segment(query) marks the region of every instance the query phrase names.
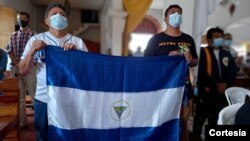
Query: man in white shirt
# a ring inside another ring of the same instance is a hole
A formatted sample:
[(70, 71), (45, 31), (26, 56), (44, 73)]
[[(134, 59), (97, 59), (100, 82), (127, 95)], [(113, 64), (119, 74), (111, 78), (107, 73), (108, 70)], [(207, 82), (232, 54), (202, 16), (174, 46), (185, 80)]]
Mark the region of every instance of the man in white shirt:
[(33, 62), (35, 58), (37, 65), (37, 82), (35, 98), (34, 103), (35, 117), (36, 139), (38, 141), (46, 141), (47, 139), (48, 120), (47, 109), (47, 99), (46, 72), (45, 53), (45, 49), (47, 45), (60, 46), (66, 51), (73, 49), (79, 49), (77, 50), (88, 51), (83, 41), (79, 38), (68, 33), (67, 33), (66, 29), (68, 25), (65, 9), (62, 4), (55, 2), (51, 2), (48, 6), (46, 10), (45, 17), (45, 23), (49, 26), (49, 31), (33, 36), (28, 42), (21, 58), (21, 62), (19, 63), (20, 73), (24, 75), (28, 74), (30, 70), (34, 67)]

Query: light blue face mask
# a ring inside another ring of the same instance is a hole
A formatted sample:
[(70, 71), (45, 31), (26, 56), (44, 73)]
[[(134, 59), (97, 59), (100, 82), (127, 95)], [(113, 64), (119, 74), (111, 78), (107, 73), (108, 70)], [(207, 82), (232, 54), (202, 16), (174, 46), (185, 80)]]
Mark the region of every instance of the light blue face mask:
[(67, 18), (63, 16), (58, 13), (59, 14), (53, 15), (50, 17), (50, 26), (57, 30), (61, 30), (66, 28), (68, 25)]
[(182, 15), (177, 12), (176, 13), (169, 15), (169, 24), (174, 27), (179, 27), (181, 25), (182, 21)]
[(223, 46), (224, 43), (224, 39), (222, 38), (217, 38), (213, 40), (213, 46), (217, 48)]
[(232, 44), (232, 40), (224, 40), (224, 45), (228, 47), (230, 47)]

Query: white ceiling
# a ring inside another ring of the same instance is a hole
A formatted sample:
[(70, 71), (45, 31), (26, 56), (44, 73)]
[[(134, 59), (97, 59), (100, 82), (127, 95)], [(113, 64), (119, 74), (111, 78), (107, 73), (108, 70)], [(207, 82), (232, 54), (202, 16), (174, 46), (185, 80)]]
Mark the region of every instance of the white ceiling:
[(235, 22), (236, 23), (233, 23), (229, 26), (227, 27), (226, 31), (233, 34), (233, 40), (235, 44), (239, 44), (246, 41), (250, 42), (250, 17), (247, 17), (243, 19)]
[[(217, 0), (220, 1), (226, 1), (228, 2), (224, 5), (219, 5), (217, 6), (215, 11), (211, 16), (209, 20), (211, 25), (208, 26), (216, 26), (216, 25), (223, 28), (225, 32), (228, 32), (232, 34), (233, 38), (233, 44), (237, 46), (244, 42), (250, 42), (250, 34), (249, 36), (250, 30), (250, 14), (249, 16), (250, 10), (249, 8), (250, 4), (250, 0)], [(230, 4), (231, 4), (234, 3), (236, 7), (235, 6), (235, 11), (233, 15), (234, 16), (230, 16), (229, 11)]]

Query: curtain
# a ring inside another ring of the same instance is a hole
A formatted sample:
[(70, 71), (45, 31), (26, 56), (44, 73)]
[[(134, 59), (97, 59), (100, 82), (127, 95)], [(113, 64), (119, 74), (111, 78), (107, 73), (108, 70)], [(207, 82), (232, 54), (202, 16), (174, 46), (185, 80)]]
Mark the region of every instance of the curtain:
[(130, 35), (132, 32), (137, 26), (139, 24), (146, 14), (153, 0), (123, 0), (124, 9), (125, 9), (128, 14), (126, 21), (125, 28), (123, 35), (123, 53), (122, 53), (125, 57), (128, 53), (128, 44), (130, 39)]

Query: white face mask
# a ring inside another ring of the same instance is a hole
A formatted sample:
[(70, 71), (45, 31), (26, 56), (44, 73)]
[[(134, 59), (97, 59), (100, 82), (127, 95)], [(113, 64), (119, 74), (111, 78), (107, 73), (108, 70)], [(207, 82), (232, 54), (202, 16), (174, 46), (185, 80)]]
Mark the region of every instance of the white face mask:
[(66, 28), (68, 25), (67, 18), (63, 16), (58, 13), (59, 14), (53, 15), (50, 17), (50, 26), (57, 30), (61, 30)]
[(232, 44), (232, 40), (224, 40), (224, 45), (228, 47), (230, 47)]
[(213, 46), (217, 48), (223, 46), (224, 43), (224, 39), (222, 38), (217, 38), (213, 40)]
[(174, 27), (179, 27), (181, 25), (182, 21), (182, 15), (177, 12), (176, 13), (169, 15), (169, 24)]

